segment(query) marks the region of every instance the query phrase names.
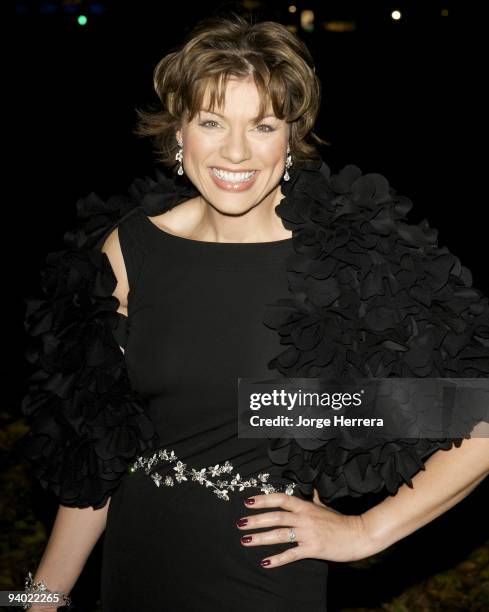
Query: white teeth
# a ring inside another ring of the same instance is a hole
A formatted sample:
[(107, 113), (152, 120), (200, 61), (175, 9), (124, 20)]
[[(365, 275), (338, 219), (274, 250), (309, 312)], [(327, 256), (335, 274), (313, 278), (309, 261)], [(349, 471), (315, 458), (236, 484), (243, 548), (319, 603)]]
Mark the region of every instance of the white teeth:
[(250, 179), (257, 171), (239, 173), (233, 172), (227, 172), (216, 168), (212, 168), (213, 173), (219, 178), (231, 182), (244, 182)]

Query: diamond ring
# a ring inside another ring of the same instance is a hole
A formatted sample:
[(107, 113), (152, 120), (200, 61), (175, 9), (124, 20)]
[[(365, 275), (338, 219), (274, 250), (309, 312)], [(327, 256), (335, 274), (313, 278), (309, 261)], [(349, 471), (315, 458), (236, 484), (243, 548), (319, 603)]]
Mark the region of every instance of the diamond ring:
[(289, 540), (290, 542), (294, 542), (296, 540), (296, 536), (295, 532), (293, 528), (290, 528), (289, 531)]

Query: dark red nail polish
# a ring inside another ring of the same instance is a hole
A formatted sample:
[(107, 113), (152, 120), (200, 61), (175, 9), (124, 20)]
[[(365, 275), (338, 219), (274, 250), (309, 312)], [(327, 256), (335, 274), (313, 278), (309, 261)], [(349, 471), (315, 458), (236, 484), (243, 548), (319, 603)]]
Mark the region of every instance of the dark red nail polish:
[(260, 565), (263, 566), (268, 566), (270, 564), (270, 560), (266, 559), (268, 560), (264, 560), (260, 562)]
[(243, 536), (241, 539), (242, 542), (244, 543), (248, 543), (252, 541), (252, 536)]
[(247, 498), (245, 501), (246, 504), (251, 505), (255, 503), (255, 500), (252, 498)]
[(240, 527), (244, 526), (248, 523), (248, 519), (239, 519), (236, 523), (238, 527)]

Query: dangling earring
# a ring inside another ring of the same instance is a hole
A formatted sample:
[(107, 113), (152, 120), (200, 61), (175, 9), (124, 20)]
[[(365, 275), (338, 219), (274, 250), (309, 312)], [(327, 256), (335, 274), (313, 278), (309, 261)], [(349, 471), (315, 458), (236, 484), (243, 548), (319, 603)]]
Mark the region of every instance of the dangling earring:
[(180, 164), (177, 172), (180, 176), (184, 174), (183, 165), (183, 141), (179, 140), (178, 139), (178, 144), (180, 148), (176, 154), (175, 158)]
[(293, 162), (292, 161), (292, 157), (290, 154), (290, 147), (288, 144), (287, 151), (287, 157), (285, 167), (286, 168), (285, 173), (283, 178), (285, 182), (290, 180), (290, 176), (288, 172), (288, 169), (292, 166)]

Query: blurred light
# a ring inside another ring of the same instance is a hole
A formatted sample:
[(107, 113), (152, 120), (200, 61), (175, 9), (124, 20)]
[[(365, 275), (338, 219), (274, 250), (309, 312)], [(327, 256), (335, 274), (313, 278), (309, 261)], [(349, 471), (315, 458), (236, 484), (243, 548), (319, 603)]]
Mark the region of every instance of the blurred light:
[(101, 4), (97, 3), (92, 3), (89, 8), (90, 13), (95, 14), (101, 14), (105, 12), (106, 11), (106, 7)]
[(298, 8), (294, 5), (291, 5), (288, 7), (288, 11), (291, 13), (296, 13), (297, 9)]
[(289, 31), (293, 33), (297, 33), (298, 29), (296, 25), (293, 25), (291, 24), (286, 26)]
[(41, 13), (53, 13), (57, 11), (57, 7), (56, 4), (52, 3), (44, 3), (40, 5), (40, 9), (39, 9)]
[(300, 20), (302, 29), (306, 31), (312, 32), (314, 29), (314, 11), (310, 10), (301, 10)]
[(441, 15), (444, 17), (448, 16), (449, 14), (448, 8), (447, 10), (446, 8), (441, 10)]
[(261, 2), (258, 0), (244, 0), (243, 3), (243, 7), (248, 10), (253, 10), (261, 7)]
[(87, 17), (84, 15), (79, 15), (77, 19), (78, 24), (82, 26), (86, 25), (88, 20), (87, 21)]
[(327, 31), (336, 32), (348, 32), (355, 31), (357, 28), (356, 23), (352, 21), (341, 21), (338, 20), (334, 21), (323, 22), (323, 26)]
[(397, 10), (393, 11), (392, 10), (391, 16), (393, 20), (400, 20), (401, 18), (401, 12)]

